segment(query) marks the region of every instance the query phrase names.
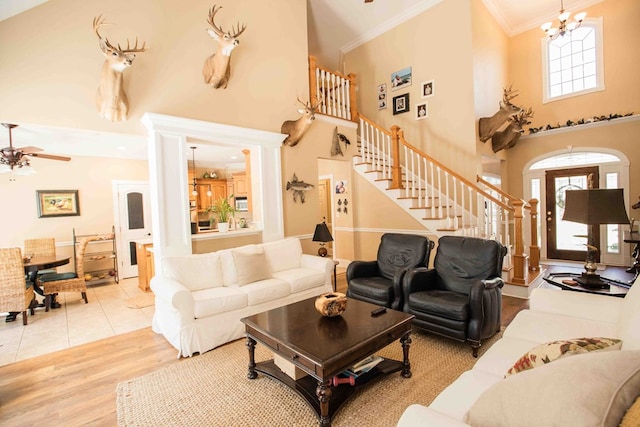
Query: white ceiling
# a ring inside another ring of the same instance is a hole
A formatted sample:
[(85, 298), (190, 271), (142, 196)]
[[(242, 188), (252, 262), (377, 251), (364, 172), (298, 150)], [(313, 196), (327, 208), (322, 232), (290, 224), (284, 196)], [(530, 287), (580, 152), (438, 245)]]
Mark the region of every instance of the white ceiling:
[[(341, 55), (412, 17), (443, 1), (456, 0), (377, 0), (365, 4), (363, 0), (308, 0), (309, 53), (318, 58), (320, 64), (328, 68), (339, 70)], [(103, 156), (146, 159), (146, 138), (101, 132), (48, 128), (24, 124), (13, 131), (14, 146), (21, 147), (33, 145), (42, 148), (50, 154)], [(560, 0), (482, 0), (487, 8), (508, 35), (514, 35), (538, 26), (547, 21), (556, 19), (560, 8)], [(49, 0), (0, 0), (0, 21), (42, 4)], [(575, 13), (588, 6), (604, 0), (564, 0), (565, 9)], [(206, 161), (210, 155), (220, 158), (223, 154), (209, 150), (202, 144), (193, 143), (200, 148), (196, 152), (196, 160)], [(9, 145), (6, 129), (0, 127), (0, 147)], [(96, 147), (101, 147), (101, 153), (96, 153)], [(226, 156), (239, 154), (227, 152)], [(96, 143), (87, 144), (88, 140)]]

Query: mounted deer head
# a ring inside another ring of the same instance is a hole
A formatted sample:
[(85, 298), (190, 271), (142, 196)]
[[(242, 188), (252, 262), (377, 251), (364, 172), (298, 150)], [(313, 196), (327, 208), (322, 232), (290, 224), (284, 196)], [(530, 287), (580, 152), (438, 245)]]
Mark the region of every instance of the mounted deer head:
[(206, 59), (202, 71), (205, 83), (210, 85), (214, 88), (226, 88), (230, 77), (230, 57), (233, 50), (239, 43), (238, 37), (246, 30), (246, 24), (243, 24), (241, 29), (238, 22), (235, 29), (232, 26), (232, 32), (227, 32), (223, 31), (222, 27), (216, 25), (214, 21), (215, 16), (223, 6), (218, 7), (218, 9), (215, 4), (209, 11), (207, 22), (211, 25), (212, 29), (206, 29), (209, 35), (219, 43), (215, 53)]
[(105, 57), (105, 61), (102, 67), (99, 85), (96, 98), (96, 105), (100, 116), (113, 122), (124, 121), (127, 119), (128, 107), (128, 99), (124, 90), (123, 79), (123, 72), (132, 65), (136, 52), (142, 52), (146, 51), (146, 43), (143, 42), (142, 47), (138, 48), (138, 40), (136, 38), (134, 47), (130, 47), (128, 38), (126, 49), (122, 49), (119, 44), (115, 47), (109, 43), (108, 39), (100, 34), (99, 30), (105, 23), (105, 19), (101, 15), (93, 19), (93, 28), (99, 39), (99, 45), (102, 52)]
[(523, 110), (508, 118), (509, 124), (504, 130), (495, 132), (491, 139), (492, 141), (492, 148), (495, 153), (503, 149), (513, 148), (524, 131), (523, 127), (531, 123), (530, 118), (533, 117), (533, 111), (531, 107), (526, 110)]
[(298, 119), (294, 121), (284, 121), (281, 127), (281, 133), (289, 135), (283, 142), (283, 145), (287, 145), (291, 147), (296, 146), (302, 137), (315, 118), (315, 112), (322, 101), (319, 101), (314, 107), (309, 103), (304, 103), (298, 98), (297, 100), (305, 107), (297, 110), (302, 116)]
[(484, 142), (492, 138), (493, 134), (504, 125), (509, 118), (522, 110), (522, 108), (513, 104), (511, 100), (518, 96), (517, 91), (513, 91), (511, 86), (508, 88), (503, 89), (503, 98), (499, 105), (501, 109), (490, 118), (479, 118), (479, 139)]

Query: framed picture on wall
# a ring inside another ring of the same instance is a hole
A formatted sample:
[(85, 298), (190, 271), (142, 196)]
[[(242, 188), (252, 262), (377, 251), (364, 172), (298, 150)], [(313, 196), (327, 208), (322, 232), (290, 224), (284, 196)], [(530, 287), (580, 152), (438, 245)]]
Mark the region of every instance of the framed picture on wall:
[(427, 98), (433, 96), (435, 87), (434, 86), (434, 80), (430, 80), (430, 81), (423, 82), (421, 85), (421, 98)]
[(391, 74), (391, 86), (393, 91), (394, 91), (410, 86), (412, 82), (412, 71), (411, 67), (406, 67), (402, 69), (395, 72)]
[(404, 113), (410, 111), (409, 100), (409, 93), (405, 93), (407, 94), (400, 95), (393, 98), (393, 115)]
[(428, 117), (428, 106), (427, 102), (425, 102), (416, 105), (416, 120), (419, 120), (424, 119)]
[(386, 84), (384, 83), (377, 86), (377, 92), (378, 108), (379, 110), (384, 109), (387, 107), (387, 97)]
[(38, 218), (69, 216), (80, 216), (78, 190), (36, 190), (37, 200)]

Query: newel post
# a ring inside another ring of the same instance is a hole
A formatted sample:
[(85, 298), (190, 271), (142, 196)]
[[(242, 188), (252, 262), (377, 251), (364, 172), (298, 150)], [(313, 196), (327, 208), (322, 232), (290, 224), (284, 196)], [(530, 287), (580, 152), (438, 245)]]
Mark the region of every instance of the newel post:
[(356, 99), (356, 74), (352, 73), (348, 73), (347, 77), (349, 81), (349, 98), (350, 106), (351, 121), (356, 122), (358, 121), (358, 113)]
[(315, 57), (310, 55), (309, 58), (309, 93), (310, 105), (317, 105), (318, 99), (316, 94), (317, 82), (316, 75), (317, 61)]
[(392, 168), (392, 182), (390, 188), (395, 189), (399, 189), (403, 188), (401, 176), (400, 153), (400, 138), (402, 138), (403, 131), (397, 125), (391, 127)]
[(514, 218), (515, 222), (514, 227), (514, 236), (515, 248), (513, 257), (514, 263), (514, 271), (512, 279), (512, 283), (525, 285), (528, 274), (528, 266), (527, 268), (528, 257), (524, 252), (523, 226), (524, 200), (517, 200), (513, 202), (514, 208)]
[(529, 271), (538, 271), (540, 267), (539, 263), (540, 259), (540, 249), (538, 245), (538, 205), (539, 201), (536, 199), (532, 199), (529, 201), (530, 209), (530, 229), (531, 240), (529, 250)]

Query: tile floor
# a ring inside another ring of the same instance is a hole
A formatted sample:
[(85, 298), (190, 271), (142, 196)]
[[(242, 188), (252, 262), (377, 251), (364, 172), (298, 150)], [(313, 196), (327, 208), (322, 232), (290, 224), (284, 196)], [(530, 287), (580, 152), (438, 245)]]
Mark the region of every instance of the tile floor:
[[(88, 286), (87, 296), (89, 303), (85, 305), (79, 293), (60, 293), (57, 300), (62, 304), (61, 308), (45, 312), (45, 308), (36, 308), (34, 316), (28, 315), (28, 325), (22, 326), (22, 315), (18, 315), (16, 321), (9, 323), (4, 322), (6, 313), (0, 313), (0, 366), (109, 337), (150, 326), (154, 310), (154, 306), (137, 309), (126, 306), (128, 299), (144, 292), (138, 288), (138, 278), (122, 279), (118, 285), (114, 282)], [(39, 302), (41, 297), (37, 295)]]

